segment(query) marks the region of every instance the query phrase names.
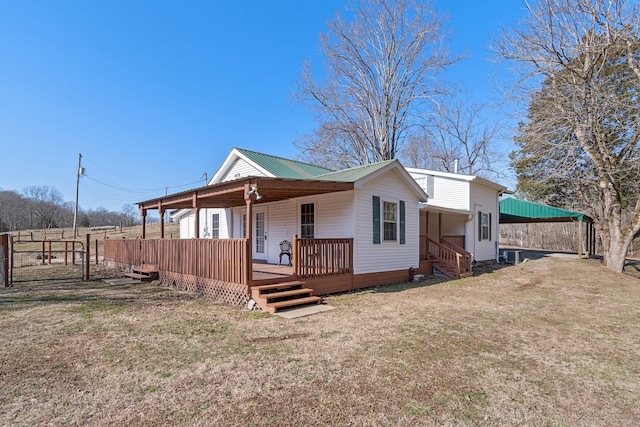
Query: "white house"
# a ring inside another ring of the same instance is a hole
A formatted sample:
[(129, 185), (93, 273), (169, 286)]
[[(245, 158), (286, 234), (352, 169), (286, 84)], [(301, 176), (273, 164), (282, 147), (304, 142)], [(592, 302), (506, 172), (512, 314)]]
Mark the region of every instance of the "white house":
[(506, 191), (506, 187), (477, 176), (412, 168), (407, 168), (408, 172), (425, 191), (429, 198), (428, 203), (424, 204), (420, 212), (420, 235), (428, 235), (432, 240), (439, 241), (444, 240), (461, 247), (472, 254), (475, 261), (498, 260), (498, 246), (499, 198)]
[[(163, 212), (173, 210), (173, 217), (180, 220), (181, 240), (137, 242), (111, 242), (114, 261), (131, 264), (133, 255), (139, 254), (142, 262), (156, 265), (161, 281), (186, 289), (191, 289), (232, 304), (243, 304), (251, 297), (264, 309), (272, 311), (285, 307), (319, 301), (321, 295), (409, 280), (414, 273), (432, 274), (434, 267), (453, 278), (472, 275), (472, 260), (484, 261), (496, 258), (499, 219), (498, 198), (506, 188), (480, 177), (404, 168), (397, 159), (339, 171), (335, 171), (280, 157), (234, 148), (214, 175), (209, 185), (139, 203), (143, 220), (143, 241), (145, 233), (144, 220), (149, 210), (158, 210), (161, 218), (161, 237), (164, 233)], [(285, 240), (292, 244), (290, 266), (278, 267), (277, 277), (263, 278), (265, 263), (278, 264), (282, 255), (281, 245)]]
[[(245, 149), (233, 148), (227, 157), (208, 183), (210, 185), (231, 181), (247, 177), (263, 177), (301, 179), (307, 179), (334, 171), (329, 169), (294, 160), (269, 155)], [(180, 222), (180, 238), (231, 238), (242, 234), (237, 228), (240, 220), (236, 220), (236, 231), (233, 230), (233, 214), (230, 209), (216, 208), (212, 209), (201, 209), (199, 219), (199, 230), (195, 230), (195, 211), (191, 209), (183, 209), (172, 213), (171, 218)]]

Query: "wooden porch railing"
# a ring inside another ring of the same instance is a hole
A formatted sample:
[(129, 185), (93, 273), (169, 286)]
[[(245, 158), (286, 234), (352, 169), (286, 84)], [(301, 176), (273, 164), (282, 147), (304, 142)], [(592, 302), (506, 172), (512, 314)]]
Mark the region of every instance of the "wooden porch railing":
[[(472, 255), (465, 250), (449, 242), (444, 241), (436, 242), (425, 235), (421, 235), (420, 244), (420, 255), (421, 259), (426, 259), (430, 256), (436, 259), (446, 267), (450, 269), (457, 279), (462, 275), (472, 273)], [(426, 258), (422, 257), (426, 254)], [(427, 247), (424, 250), (423, 246)]]
[(460, 266), (460, 274), (468, 273), (472, 273), (472, 265), (473, 255), (467, 251), (463, 248), (448, 241), (443, 239), (439, 242), (444, 246), (456, 252), (461, 255)]
[(306, 278), (342, 274), (353, 273), (353, 238), (329, 238), (325, 239), (301, 238), (294, 236), (293, 243), (293, 254), (294, 274), (299, 278)]
[(233, 283), (247, 284), (246, 268), (247, 239), (171, 239), (149, 240), (123, 240), (107, 239), (104, 246), (104, 260), (127, 265), (156, 264), (159, 270), (212, 279)]

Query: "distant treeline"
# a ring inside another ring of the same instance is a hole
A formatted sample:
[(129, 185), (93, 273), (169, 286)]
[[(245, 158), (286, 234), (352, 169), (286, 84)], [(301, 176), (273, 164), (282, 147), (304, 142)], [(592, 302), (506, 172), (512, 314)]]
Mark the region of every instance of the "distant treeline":
[[(73, 227), (74, 204), (70, 202), (65, 202), (61, 194), (54, 188), (46, 186), (31, 186), (24, 189), (22, 194), (14, 191), (0, 191), (0, 232), (6, 232), (19, 230)], [(140, 218), (136, 208), (132, 205), (125, 204), (120, 212), (109, 211), (102, 207), (87, 210), (78, 209), (77, 227), (116, 226), (131, 226), (140, 224)]]

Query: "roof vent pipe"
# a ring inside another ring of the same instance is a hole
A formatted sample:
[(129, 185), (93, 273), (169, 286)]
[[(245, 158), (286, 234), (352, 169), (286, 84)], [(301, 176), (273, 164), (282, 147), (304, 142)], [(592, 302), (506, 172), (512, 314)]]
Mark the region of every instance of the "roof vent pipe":
[(454, 159), (454, 173), (456, 173), (457, 175), (458, 171), (459, 159)]

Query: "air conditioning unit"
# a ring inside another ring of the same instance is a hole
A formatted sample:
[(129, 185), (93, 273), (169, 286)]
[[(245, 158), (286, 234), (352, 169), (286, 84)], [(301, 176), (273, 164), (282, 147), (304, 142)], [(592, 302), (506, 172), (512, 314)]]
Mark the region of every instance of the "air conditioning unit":
[(515, 264), (519, 264), (521, 261), (521, 251), (519, 250), (511, 250), (509, 251), (504, 251), (503, 255), (506, 263)]

